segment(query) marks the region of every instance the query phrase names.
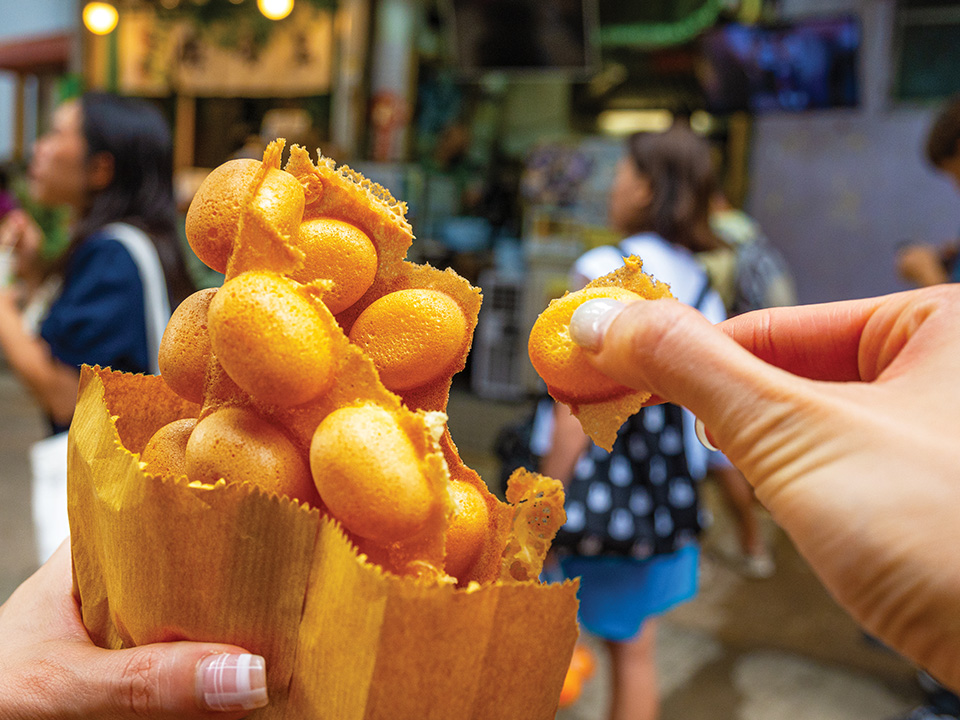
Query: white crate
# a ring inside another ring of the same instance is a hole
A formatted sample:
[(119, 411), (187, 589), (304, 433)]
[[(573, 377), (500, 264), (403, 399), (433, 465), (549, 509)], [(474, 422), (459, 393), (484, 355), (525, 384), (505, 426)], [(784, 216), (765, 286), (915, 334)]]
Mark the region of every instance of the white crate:
[(529, 330), (524, 327), (523, 309), (524, 283), (522, 279), (498, 275), (495, 271), (485, 271), (479, 280), (484, 297), (471, 354), (471, 387), (478, 396), (487, 399), (514, 400), (525, 397), (527, 391), (525, 380), (529, 360), (527, 354), (527, 337)]

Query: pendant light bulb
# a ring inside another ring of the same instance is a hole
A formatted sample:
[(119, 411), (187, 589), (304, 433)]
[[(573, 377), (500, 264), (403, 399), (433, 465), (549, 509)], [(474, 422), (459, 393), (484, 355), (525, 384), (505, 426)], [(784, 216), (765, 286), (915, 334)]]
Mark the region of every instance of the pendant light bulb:
[(82, 13), (82, 17), (85, 27), (91, 32), (98, 35), (104, 35), (108, 34), (114, 30), (118, 24), (119, 16), (117, 9), (111, 4), (106, 2), (94, 1), (86, 4), (83, 9)]
[(257, 4), (258, 8), (263, 15), (269, 19), (274, 20), (280, 20), (288, 16), (292, 11), (294, 4), (294, 0), (257, 0)]

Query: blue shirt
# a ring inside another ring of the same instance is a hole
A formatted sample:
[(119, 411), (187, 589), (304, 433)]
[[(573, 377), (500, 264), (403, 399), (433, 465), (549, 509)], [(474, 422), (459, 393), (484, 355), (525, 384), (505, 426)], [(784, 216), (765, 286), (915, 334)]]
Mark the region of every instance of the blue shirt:
[[(148, 373), (150, 368), (145, 316), (143, 287), (136, 264), (122, 243), (101, 231), (92, 235), (79, 246), (68, 261), (60, 294), (52, 304), (40, 328), (40, 336), (49, 346), (54, 357), (65, 364), (79, 368), (81, 364), (97, 365), (131, 373)], [(54, 431), (59, 432), (67, 428), (54, 426)]]

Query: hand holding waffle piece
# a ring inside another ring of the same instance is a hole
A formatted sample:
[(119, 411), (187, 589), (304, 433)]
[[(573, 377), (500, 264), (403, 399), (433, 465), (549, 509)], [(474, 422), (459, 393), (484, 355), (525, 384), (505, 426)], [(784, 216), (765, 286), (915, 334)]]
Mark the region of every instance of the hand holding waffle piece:
[(644, 388), (666, 401), (682, 404), (703, 420), (711, 438), (751, 482), (758, 496), (835, 598), (862, 626), (952, 689), (960, 688), (960, 584), (957, 567), (957, 468), (960, 464), (957, 365), (960, 348), (960, 289), (954, 284), (886, 296), (750, 312), (712, 326), (702, 315), (678, 303), (637, 303), (609, 309), (595, 333), (574, 333), (589, 350), (590, 365), (627, 387)]
[(612, 449), (619, 427), (650, 398), (650, 394), (627, 387), (602, 374), (589, 362), (586, 351), (572, 340), (569, 328), (571, 318), (578, 307), (589, 300), (607, 298), (624, 303), (666, 298), (672, 298), (669, 287), (642, 272), (642, 262), (638, 257), (625, 258), (625, 265), (614, 272), (590, 282), (582, 289), (553, 300), (537, 319), (529, 336), (528, 351), (534, 368), (546, 383), (549, 393), (556, 401), (566, 404), (579, 419), (585, 433), (598, 445), (608, 450)]

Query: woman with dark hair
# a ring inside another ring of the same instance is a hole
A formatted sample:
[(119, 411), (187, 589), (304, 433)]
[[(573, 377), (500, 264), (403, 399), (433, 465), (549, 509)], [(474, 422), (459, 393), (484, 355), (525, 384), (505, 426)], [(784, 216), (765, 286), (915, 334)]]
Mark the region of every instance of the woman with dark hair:
[(110, 223), (127, 222), (144, 231), (151, 239), (163, 268), (170, 306), (175, 307), (195, 290), (188, 275), (177, 228), (178, 223), (173, 196), (173, 147), (169, 128), (158, 110), (145, 101), (102, 93), (87, 93), (80, 98), (80, 111), (83, 122), (82, 130), (87, 146), (87, 158), (101, 156), (105, 162), (112, 164), (111, 180), (105, 188), (91, 195), (88, 211), (79, 218), (73, 233), (74, 244)]
[[(555, 404), (552, 445), (539, 470), (564, 482), (567, 488), (566, 521), (554, 544), (565, 576), (580, 577), (580, 623), (588, 632), (604, 641), (610, 657), (612, 690), (610, 720), (654, 720), (660, 711), (655, 658), (655, 617), (694, 595), (697, 589), (699, 513), (697, 485), (709, 466), (729, 466), (722, 456), (712, 457), (696, 439), (694, 416), (677, 406), (665, 405), (642, 409), (622, 426), (611, 453), (591, 443), (565, 405)], [(679, 125), (664, 133), (639, 133), (629, 137), (609, 193), (609, 217), (612, 227), (626, 238), (617, 246), (596, 247), (580, 257), (570, 271), (573, 290), (622, 266), (626, 255), (641, 257), (644, 271), (669, 285), (675, 298), (700, 310), (712, 323), (725, 319), (724, 306), (693, 253), (722, 245), (709, 226), (710, 200), (714, 190), (713, 164), (708, 143), (687, 127)]]
[[(73, 416), (80, 364), (97, 364), (128, 372), (157, 372), (157, 351), (171, 308), (192, 291), (177, 233), (172, 187), (172, 146), (170, 133), (159, 112), (145, 101), (91, 92), (56, 108), (50, 130), (37, 141), (28, 173), (30, 196), (41, 205), (68, 207), (71, 215), (70, 243), (53, 265), (43, 268), (40, 258), (41, 231), (25, 212), (13, 211), (0, 227), (0, 246), (12, 247), (26, 301), (9, 288), (0, 289), (0, 347), (10, 367), (36, 399), (49, 420), (52, 438), (30, 451), (34, 467), (35, 518), (39, 526), (51, 515), (60, 519), (66, 512), (42, 510), (37, 499), (38, 475), (65, 481), (65, 433)], [(52, 536), (39, 532), (40, 558), (47, 558), (62, 537), (60, 524)], [(57, 485), (53, 495), (62, 503), (63, 495)]]
[[(926, 243), (907, 243), (899, 248), (896, 260), (898, 273), (905, 280), (915, 286), (924, 287), (949, 282), (960, 282), (960, 239), (954, 239), (939, 246)], [(949, 177), (960, 191), (960, 96), (956, 96), (943, 107), (936, 117), (928, 133), (926, 143), (926, 157), (932, 167)]]
[[(28, 174), (30, 194), (41, 205), (67, 205), (71, 211), (71, 240), (65, 253), (50, 267), (39, 268), (40, 231), (23, 212), (7, 219), (0, 231), (0, 244), (13, 247), (21, 276), (36, 278), (31, 311), (25, 317), (12, 290), (0, 292), (0, 346), (9, 364), (41, 404), (55, 433), (67, 429), (72, 417), (80, 364), (98, 364), (132, 372), (149, 372), (156, 365), (155, 349), (147, 316), (147, 269), (140, 265), (141, 256), (158, 261), (162, 271), (165, 313), (192, 291), (177, 233), (172, 187), (172, 146), (170, 134), (159, 112), (143, 101), (89, 92), (77, 100), (65, 102), (55, 112), (50, 130), (37, 141)], [(30, 332), (31, 316), (40, 315), (35, 332)], [(127, 242), (128, 235), (148, 242)]]

